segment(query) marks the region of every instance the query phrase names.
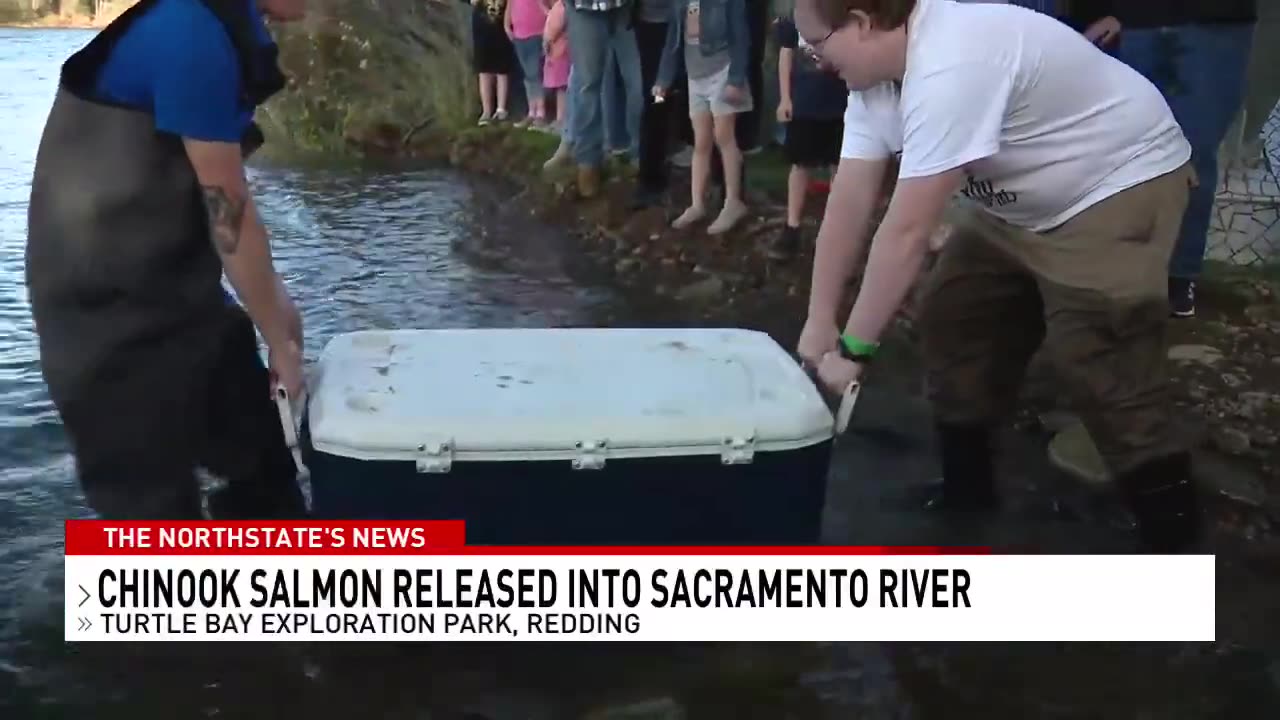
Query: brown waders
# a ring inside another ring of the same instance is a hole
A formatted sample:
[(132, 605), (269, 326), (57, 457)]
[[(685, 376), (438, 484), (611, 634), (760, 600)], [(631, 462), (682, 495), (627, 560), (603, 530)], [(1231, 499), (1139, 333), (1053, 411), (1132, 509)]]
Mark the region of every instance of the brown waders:
[(1050, 231), (1036, 233), (1012, 226), (977, 208), (965, 208), (927, 283), (921, 315), (921, 328), (932, 403), (936, 413), (943, 466), (943, 505), (955, 507), (988, 507), (996, 504), (992, 456), (992, 428), (1013, 410), (1029, 360), (1043, 342), (1057, 372), (1077, 400), (1084, 422), (1136, 519), (1145, 545), (1155, 551), (1176, 551), (1194, 541), (1199, 527), (1188, 452), (1175, 443), (1170, 420), (1172, 409), (1166, 374), (1167, 268), (1195, 173), (1187, 166), (1111, 196)]

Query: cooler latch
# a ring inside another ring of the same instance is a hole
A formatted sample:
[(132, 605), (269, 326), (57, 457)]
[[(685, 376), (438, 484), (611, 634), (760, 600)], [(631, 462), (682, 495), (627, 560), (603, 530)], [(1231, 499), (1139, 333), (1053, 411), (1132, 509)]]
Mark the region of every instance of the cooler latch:
[(602, 440), (592, 441), (580, 441), (575, 444), (576, 454), (572, 462), (572, 467), (577, 470), (597, 470), (604, 467), (606, 459), (607, 440)]
[(417, 473), (445, 473), (450, 472), (453, 458), (453, 443), (449, 440), (442, 440), (419, 444), (417, 448), (418, 453), (415, 459)]
[(728, 465), (741, 464), (748, 464), (753, 462), (755, 450), (755, 435), (750, 435), (726, 437), (723, 441), (721, 451), (722, 464)]

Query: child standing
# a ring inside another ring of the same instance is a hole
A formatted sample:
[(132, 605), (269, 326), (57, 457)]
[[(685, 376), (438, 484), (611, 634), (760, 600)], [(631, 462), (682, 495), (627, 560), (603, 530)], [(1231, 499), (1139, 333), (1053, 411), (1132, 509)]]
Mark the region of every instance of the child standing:
[(529, 108), (528, 117), (518, 125), (528, 125), (536, 130), (542, 128), (546, 123), (545, 98), (542, 76), (543, 68), (543, 32), (548, 12), (540, 0), (508, 0), (504, 19), (506, 31), (513, 41), (515, 52), (522, 70), (524, 85)]
[(770, 256), (780, 260), (793, 256), (799, 247), (801, 221), (810, 180), (810, 170), (838, 165), (843, 133), (843, 118), (847, 102), (848, 88), (838, 75), (819, 66), (805, 45), (802, 49), (792, 15), (779, 19), (776, 30), (779, 49), (778, 74), (781, 95), (776, 117), (780, 123), (786, 123), (784, 150), (791, 167), (789, 175), (786, 225), (770, 248)]
[[(469, 0), (472, 6), (473, 64), (478, 75), (482, 109), (479, 125), (487, 125), (491, 121), (503, 121), (509, 116), (506, 108), (509, 90), (509, 76), (515, 66), (513, 45), (504, 28), (504, 18), (507, 0)], [(495, 88), (497, 96), (495, 108)]]
[(673, 228), (684, 228), (706, 217), (705, 194), (711, 168), (713, 145), (720, 150), (725, 181), (725, 201), (719, 215), (707, 228), (708, 234), (717, 235), (727, 231), (746, 215), (747, 209), (742, 196), (742, 154), (735, 135), (737, 115), (752, 110), (753, 104), (747, 82), (749, 39), (744, 0), (672, 0), (673, 11), (654, 92), (655, 101), (662, 102), (672, 83), (682, 51), (688, 80), (689, 111), (694, 133), (694, 149), (691, 173), (691, 206), (672, 223)]
[(555, 106), (556, 110), (555, 129), (561, 133), (566, 125), (567, 93), (571, 63), (564, 5), (562, 0), (556, 0), (549, 8), (542, 38), (545, 63), (542, 76), (544, 89), (555, 94)]

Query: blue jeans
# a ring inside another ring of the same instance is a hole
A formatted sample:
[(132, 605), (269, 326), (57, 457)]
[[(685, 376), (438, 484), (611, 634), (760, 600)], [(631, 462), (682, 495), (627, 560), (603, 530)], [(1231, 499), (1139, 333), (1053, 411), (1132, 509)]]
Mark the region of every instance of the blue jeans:
[(1218, 183), (1218, 150), (1242, 104), (1254, 25), (1192, 26), (1166, 28), (1125, 30), (1116, 56), (1143, 75), (1160, 89), (1192, 147), (1192, 161), (1200, 183), (1191, 193), (1177, 244), (1170, 262), (1169, 276), (1192, 279), (1199, 276), (1202, 269), (1208, 232)]
[(626, 125), (629, 138), (639, 138), (639, 123), (643, 105), (643, 92), (638, 49), (632, 24), (632, 7), (602, 12), (577, 9), (566, 3), (570, 48), (577, 86), (569, 88), (575, 96), (573, 119), (574, 157), (579, 165), (596, 167), (603, 163), (604, 124), (602, 96), (602, 87), (609, 56), (615, 55), (621, 70), (626, 98)]
[(577, 95), (579, 88), (577, 81), (578, 74), (571, 64), (565, 96), (565, 105), (564, 122), (561, 132), (562, 142), (572, 144), (574, 140), (574, 127), (576, 108), (578, 104)]
[(610, 52), (604, 75), (601, 95), (605, 134), (605, 145), (611, 149), (628, 149), (633, 158), (638, 156), (638, 135), (631, 134), (628, 122), (626, 99), (622, 85), (623, 81), (619, 68), (616, 52)]
[(542, 36), (535, 36), (525, 39), (514, 39), (513, 44), (522, 72), (527, 102), (531, 103), (544, 97), (545, 91), (542, 82), (542, 68), (543, 64), (542, 41)]

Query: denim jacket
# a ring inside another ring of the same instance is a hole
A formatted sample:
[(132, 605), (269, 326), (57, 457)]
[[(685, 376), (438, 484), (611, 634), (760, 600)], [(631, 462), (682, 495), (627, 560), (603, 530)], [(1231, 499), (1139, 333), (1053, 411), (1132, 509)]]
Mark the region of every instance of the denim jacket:
[[(750, 38), (747, 25), (745, 0), (700, 0), (700, 50), (708, 56), (728, 48), (730, 52), (728, 83), (745, 90), (747, 86), (747, 71)], [(685, 21), (689, 4), (688, 0), (672, 0), (672, 18), (668, 25), (667, 35), (655, 84), (668, 91), (673, 83), (677, 70), (684, 62)]]

